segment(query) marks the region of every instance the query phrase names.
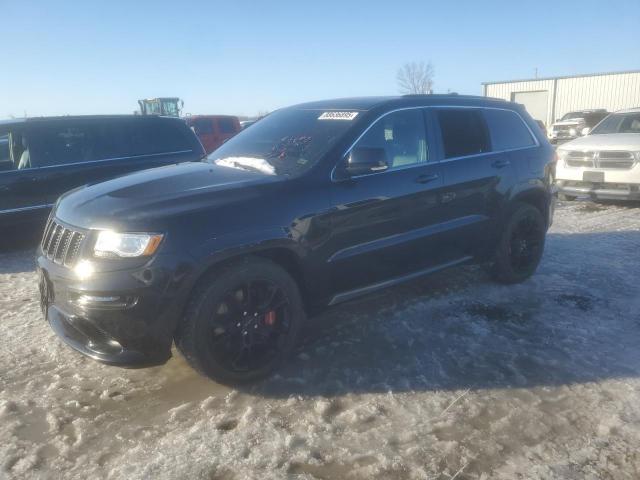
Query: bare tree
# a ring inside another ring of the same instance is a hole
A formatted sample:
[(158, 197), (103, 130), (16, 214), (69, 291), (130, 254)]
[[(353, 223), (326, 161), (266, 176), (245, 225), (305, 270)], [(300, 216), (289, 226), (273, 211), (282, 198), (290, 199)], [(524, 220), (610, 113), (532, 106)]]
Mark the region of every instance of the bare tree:
[(405, 64), (398, 70), (396, 78), (398, 83), (398, 88), (402, 94), (427, 94), (432, 93), (434, 72), (434, 65), (430, 62), (411, 62)]

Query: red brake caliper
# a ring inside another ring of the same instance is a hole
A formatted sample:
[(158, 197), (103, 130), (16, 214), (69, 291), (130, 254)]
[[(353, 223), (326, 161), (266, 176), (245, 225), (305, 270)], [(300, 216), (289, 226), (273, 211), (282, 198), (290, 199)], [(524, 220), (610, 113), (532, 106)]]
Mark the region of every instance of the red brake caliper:
[(265, 325), (269, 326), (273, 326), (275, 324), (276, 320), (276, 312), (274, 311), (270, 311), (265, 314), (264, 321)]

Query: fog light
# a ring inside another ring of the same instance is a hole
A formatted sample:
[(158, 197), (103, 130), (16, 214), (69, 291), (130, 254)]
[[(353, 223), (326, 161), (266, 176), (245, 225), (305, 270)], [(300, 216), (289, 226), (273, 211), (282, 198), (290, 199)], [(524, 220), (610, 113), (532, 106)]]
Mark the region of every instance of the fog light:
[(80, 294), (75, 301), (77, 305), (83, 308), (107, 308), (105, 309), (114, 308), (128, 308), (134, 306), (137, 302), (138, 298), (134, 297), (112, 296), (101, 296)]
[(94, 273), (94, 269), (93, 265), (90, 261), (86, 260), (80, 260), (74, 268), (74, 272), (75, 272), (79, 279), (83, 280), (88, 278)]

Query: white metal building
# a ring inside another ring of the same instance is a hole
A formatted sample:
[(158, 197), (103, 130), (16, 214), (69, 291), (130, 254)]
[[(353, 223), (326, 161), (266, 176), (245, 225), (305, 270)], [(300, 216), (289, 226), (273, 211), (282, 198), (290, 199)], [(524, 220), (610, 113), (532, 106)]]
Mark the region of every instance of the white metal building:
[(534, 118), (542, 121), (548, 126), (566, 113), (576, 110), (603, 108), (609, 111), (615, 111), (625, 108), (640, 107), (640, 70), (630, 71), (532, 79), (482, 83), (484, 96), (500, 98), (523, 104)]

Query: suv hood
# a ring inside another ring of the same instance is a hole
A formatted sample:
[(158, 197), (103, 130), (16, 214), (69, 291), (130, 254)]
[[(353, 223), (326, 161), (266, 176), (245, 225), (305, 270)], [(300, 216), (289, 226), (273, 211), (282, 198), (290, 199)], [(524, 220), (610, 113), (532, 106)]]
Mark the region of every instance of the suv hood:
[(613, 150), (636, 151), (640, 151), (640, 134), (632, 133), (615, 133), (613, 134), (594, 134), (581, 137), (566, 143), (557, 149), (561, 150)]
[(61, 197), (55, 209), (55, 214), (57, 218), (71, 225), (83, 228), (107, 228), (120, 229), (143, 228), (156, 226), (162, 220), (189, 212), (215, 207), (234, 202), (241, 198), (257, 195), (256, 188), (247, 188), (269, 183), (283, 181), (283, 177), (252, 172), (200, 162), (173, 165), (137, 172), (98, 184), (83, 187), (69, 192)]

